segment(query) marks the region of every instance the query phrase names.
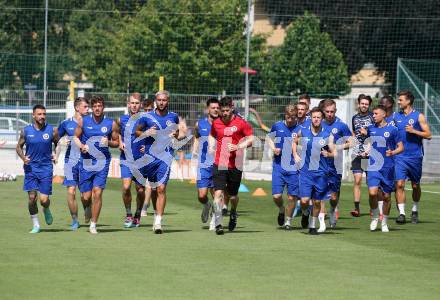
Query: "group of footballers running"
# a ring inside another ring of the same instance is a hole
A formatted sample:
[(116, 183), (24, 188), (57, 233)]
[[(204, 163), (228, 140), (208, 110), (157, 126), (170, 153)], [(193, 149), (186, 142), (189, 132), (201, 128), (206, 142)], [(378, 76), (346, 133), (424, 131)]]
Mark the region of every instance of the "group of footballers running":
[[(409, 91), (402, 91), (399, 95), (400, 112), (393, 113), (394, 100), (389, 96), (382, 97), (378, 106), (369, 111), (372, 100), (369, 96), (359, 95), (359, 113), (353, 117), (352, 132), (346, 124), (336, 116), (336, 102), (331, 99), (321, 100), (319, 107), (310, 109), (310, 97), (306, 95), (299, 96), (298, 103), (286, 106), (284, 120), (275, 123), (268, 135), (268, 144), (273, 152), (272, 191), (274, 202), (279, 207), (278, 224), (286, 229), (292, 229), (292, 217), (301, 210), (301, 225), (314, 235), (325, 231), (325, 201), (329, 200), (329, 224), (334, 229), (338, 216), (337, 212), (342, 174), (342, 151), (354, 148), (355, 157), (352, 163), (352, 170), (355, 178), (354, 193), (355, 209), (351, 215), (359, 216), (360, 185), (362, 173), (366, 171), (372, 220), (369, 229), (376, 230), (380, 218), (382, 231), (387, 232), (391, 193), (395, 190), (399, 211), (396, 223), (405, 224), (405, 180), (410, 179), (413, 189), (413, 204), (411, 221), (417, 224), (423, 153), (423, 141), (432, 137), (423, 114), (413, 109), (414, 96)], [(71, 230), (79, 229), (78, 208), (75, 198), (77, 186), (80, 191), (85, 220), (91, 234), (98, 234), (97, 225), (111, 159), (110, 147), (119, 148), (122, 185), (122, 198), (126, 213), (124, 228), (138, 227), (151, 201), (154, 211), (153, 233), (163, 233), (162, 220), (167, 200), (166, 191), (175, 150), (190, 139), (185, 133), (179, 131), (179, 116), (168, 110), (169, 96), (168, 91), (158, 91), (154, 101), (143, 100), (139, 93), (131, 94), (127, 103), (128, 113), (115, 120), (106, 117), (104, 98), (95, 95), (89, 100), (79, 97), (74, 101), (75, 115), (64, 121), (56, 128), (46, 123), (46, 111), (43, 105), (35, 105), (33, 109), (34, 122), (23, 129), (16, 148), (18, 156), (23, 160), (25, 175), (23, 188), (28, 194), (28, 205), (33, 227), (31, 233), (40, 233), (37, 201), (39, 197), (47, 225), (52, 224), (53, 218), (49, 208), (52, 189), (53, 164), (60, 153), (59, 139), (65, 136), (68, 145), (65, 156), (63, 185), (67, 187), (67, 201), (72, 219)], [(197, 162), (197, 179), (198, 199), (202, 206), (201, 222), (206, 223), (212, 213), (209, 229), (221, 236), (224, 232), (222, 219), (230, 202), (228, 230), (233, 231), (237, 224), (238, 193), (241, 181), (246, 147), (251, 147), (254, 140), (252, 127), (236, 112), (231, 97), (209, 98), (206, 104), (207, 114), (195, 124), (192, 156)], [(131, 187), (134, 182), (136, 191), (136, 209), (133, 217)], [(287, 204), (285, 207), (282, 196), (287, 187)], [(214, 203), (209, 202), (209, 193)]]

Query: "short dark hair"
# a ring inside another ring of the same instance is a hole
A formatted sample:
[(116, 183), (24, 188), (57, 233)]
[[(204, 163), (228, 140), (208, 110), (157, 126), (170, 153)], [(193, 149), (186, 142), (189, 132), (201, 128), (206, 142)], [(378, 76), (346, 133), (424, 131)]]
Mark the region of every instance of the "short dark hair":
[(369, 95), (361, 94), (358, 97), (357, 101), (358, 101), (359, 104), (361, 100), (368, 100), (370, 105), (372, 103), (372, 99)]
[(298, 98), (298, 102), (299, 102), (304, 99), (305, 100), (306, 100), (309, 105), (311, 101), (311, 100), (310, 96), (307, 94), (301, 94)]
[(46, 110), (45, 106), (44, 106), (40, 104), (37, 104), (33, 106), (33, 111), (34, 113), (37, 109), (41, 109)]
[(75, 98), (74, 102), (74, 106), (75, 108), (78, 107), (81, 102), (84, 102), (88, 104), (88, 100), (83, 97), (78, 97), (76, 98)]
[(149, 106), (154, 104), (154, 100), (148, 98), (144, 98), (143, 101), (143, 106)]
[(381, 100), (381, 101), (384, 100), (389, 103), (393, 105), (394, 105), (395, 102), (392, 96), (388, 95), (386, 95), (382, 97)]
[(401, 97), (399, 96), (404, 96), (409, 100), (411, 105), (413, 105), (415, 98), (411, 91), (407, 90), (403, 90), (399, 92), (398, 96)]
[(379, 110), (378, 109), (385, 111), (383, 112), (386, 112), (386, 107), (382, 105), (379, 104), (379, 105), (374, 106), (373, 111), (375, 110)]
[(228, 97), (230, 96), (225, 96), (224, 98), (223, 96), (219, 102), (219, 106), (222, 107), (228, 106), (231, 107), (233, 106), (233, 103), (232, 98)]
[(319, 107), (313, 107), (310, 112), (310, 117), (313, 113), (318, 112), (320, 112), (323, 118), (324, 116), (324, 114), (321, 108)]
[(103, 97), (98, 95), (95, 95), (91, 97), (90, 102), (91, 106), (92, 106), (97, 103), (101, 103), (104, 107), (104, 99)]
[(217, 98), (213, 97), (210, 98), (206, 101), (206, 105), (207, 107), (211, 105), (209, 104), (215, 103), (219, 104), (219, 100)]

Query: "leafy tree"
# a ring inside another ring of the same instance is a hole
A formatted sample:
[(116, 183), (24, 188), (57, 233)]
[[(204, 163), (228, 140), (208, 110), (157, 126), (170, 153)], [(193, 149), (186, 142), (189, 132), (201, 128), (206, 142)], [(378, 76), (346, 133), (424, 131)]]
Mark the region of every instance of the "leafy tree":
[(269, 94), (282, 95), (296, 94), (300, 93), (309, 92), (321, 94), (327, 93), (338, 94), (346, 94), (349, 90), (349, 79), (346, 65), (344, 61), (341, 53), (335, 46), (330, 38), (329, 34), (321, 32), (319, 19), (315, 16), (305, 12), (305, 15), (299, 18), (288, 27), (286, 37), (283, 44), (279, 47), (272, 49), (269, 54), (268, 63), (265, 67), (263, 73), (263, 80), (265, 92)]

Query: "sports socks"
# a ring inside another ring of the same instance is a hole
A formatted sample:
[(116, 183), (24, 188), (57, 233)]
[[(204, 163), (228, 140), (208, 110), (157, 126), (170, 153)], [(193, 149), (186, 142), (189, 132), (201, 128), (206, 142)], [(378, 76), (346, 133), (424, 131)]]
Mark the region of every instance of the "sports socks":
[(33, 227), (40, 227), (40, 226), (38, 218), (38, 214), (33, 214), (35, 215), (31, 215), (31, 219), (33, 224)]
[(399, 214), (401, 214), (405, 215), (405, 203), (399, 203), (398, 206)]
[(412, 212), (417, 212), (418, 210), (418, 208), (419, 202), (413, 202)]

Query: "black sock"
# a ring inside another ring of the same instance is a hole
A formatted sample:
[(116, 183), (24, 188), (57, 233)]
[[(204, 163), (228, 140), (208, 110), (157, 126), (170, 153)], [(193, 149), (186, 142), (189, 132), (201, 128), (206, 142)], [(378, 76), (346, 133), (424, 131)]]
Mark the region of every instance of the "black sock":
[(359, 211), (360, 202), (354, 202), (355, 208), (355, 210)]

